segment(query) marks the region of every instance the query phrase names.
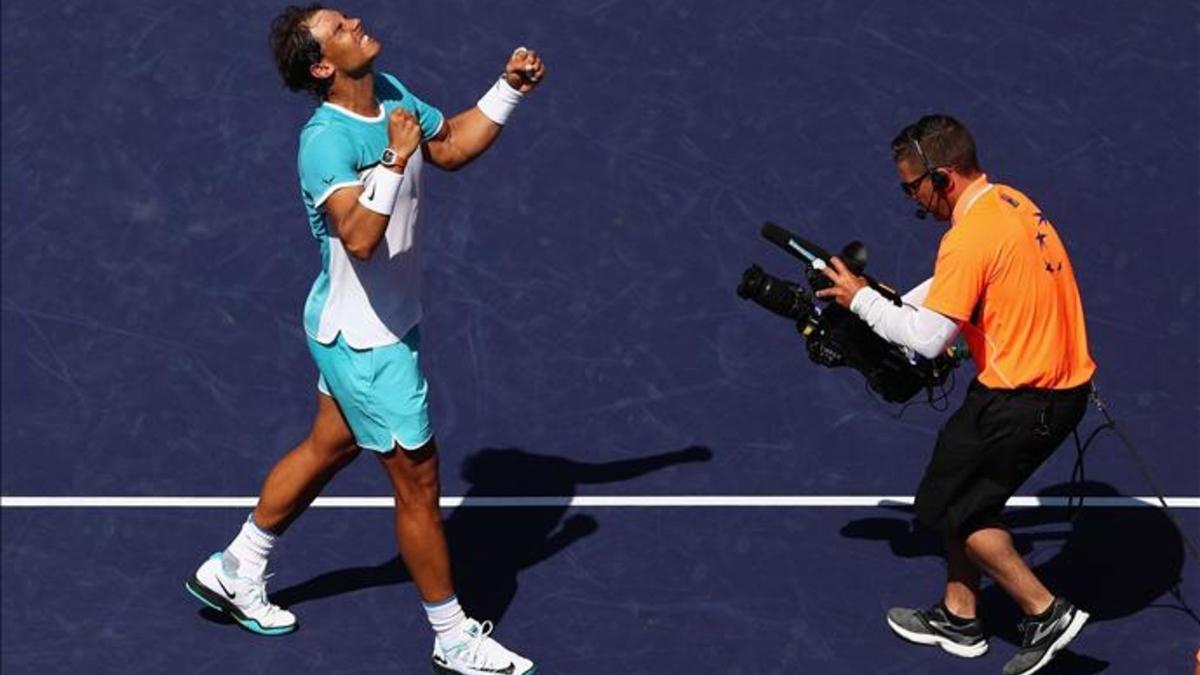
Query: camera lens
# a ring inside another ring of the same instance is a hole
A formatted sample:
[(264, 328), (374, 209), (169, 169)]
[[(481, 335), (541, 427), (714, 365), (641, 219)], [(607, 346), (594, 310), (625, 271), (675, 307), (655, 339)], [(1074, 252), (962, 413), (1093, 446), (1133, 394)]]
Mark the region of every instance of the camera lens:
[(742, 279), (737, 288), (737, 295), (743, 299), (750, 299), (756, 296), (760, 287), (762, 284), (766, 275), (763, 269), (757, 265), (753, 265), (743, 272)]
[(737, 289), (739, 297), (750, 300), (772, 312), (789, 319), (799, 320), (809, 315), (812, 304), (806, 293), (798, 284), (772, 276), (756, 264), (744, 271), (741, 282)]

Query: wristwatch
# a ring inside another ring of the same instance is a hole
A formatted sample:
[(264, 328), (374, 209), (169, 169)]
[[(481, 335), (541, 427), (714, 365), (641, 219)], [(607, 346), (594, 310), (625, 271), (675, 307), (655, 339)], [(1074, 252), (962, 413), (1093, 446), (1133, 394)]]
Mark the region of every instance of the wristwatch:
[(404, 163), (397, 152), (390, 148), (385, 148), (380, 158), (380, 164), (385, 167), (392, 168), (390, 167), (402, 166)]

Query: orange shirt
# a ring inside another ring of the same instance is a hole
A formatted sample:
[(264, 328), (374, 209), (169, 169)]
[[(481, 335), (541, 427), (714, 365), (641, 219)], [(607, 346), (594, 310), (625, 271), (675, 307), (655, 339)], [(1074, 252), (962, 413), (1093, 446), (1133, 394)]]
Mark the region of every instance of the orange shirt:
[(1008, 186), (989, 183), (984, 175), (968, 187), (954, 208), (950, 228), (940, 242), (932, 285), (924, 306), (959, 322), (977, 367), (979, 381), (990, 388), (1007, 389), (1022, 387), (1066, 389), (1086, 383), (1097, 369), (1088, 352), (1082, 305), (1070, 261), (1055, 228), (1028, 197)]

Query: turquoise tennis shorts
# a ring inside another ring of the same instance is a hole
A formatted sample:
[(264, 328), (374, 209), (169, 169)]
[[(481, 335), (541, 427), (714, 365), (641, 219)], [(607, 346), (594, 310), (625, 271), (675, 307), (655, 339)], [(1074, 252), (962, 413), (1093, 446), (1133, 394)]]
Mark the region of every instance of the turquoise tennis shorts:
[(323, 344), (309, 337), (308, 345), (319, 370), (318, 391), (335, 399), (354, 436), (359, 447), (379, 452), (390, 452), (398, 445), (406, 450), (414, 450), (426, 444), (433, 436), (428, 410), (427, 396), (428, 384), (419, 367), (420, 333), (414, 326), (399, 343), (371, 349), (356, 349), (347, 344), (340, 333), (332, 344)]

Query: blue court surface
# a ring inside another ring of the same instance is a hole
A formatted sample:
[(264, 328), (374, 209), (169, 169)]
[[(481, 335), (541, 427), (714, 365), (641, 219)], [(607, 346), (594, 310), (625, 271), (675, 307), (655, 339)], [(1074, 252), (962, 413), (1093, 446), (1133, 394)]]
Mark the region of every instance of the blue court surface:
[[(988, 176), (1027, 192), (1053, 220), (1073, 257), (1102, 395), (1170, 500), (1178, 525), (1137, 499), (1155, 491), (1114, 434), (1102, 433), (1088, 451), (1085, 482), (1068, 486), (1075, 457), (1069, 442), (1034, 475), (1007, 516), (1019, 548), (1051, 588), (1093, 614), (1092, 622), (1044, 673), (1189, 673), (1200, 641), (1200, 562), (1186, 556), (1182, 534), (1200, 540), (1200, 76), (1200, 2), (642, 2), (411, 2), (346, 4), (386, 46), (377, 65), (450, 114), (474, 104), (518, 44), (539, 49), (551, 72), (486, 156), (459, 173), (426, 173), (423, 345), (442, 460), (446, 523), (460, 596), (471, 614), (497, 621), (497, 637), (538, 661), (540, 673), (583, 675), (614, 673), (997, 673), (1017, 647), (1017, 609), (996, 587), (985, 587), (982, 610), (992, 651), (971, 661), (899, 641), (883, 623), (888, 606), (934, 603), (945, 569), (936, 540), (915, 525), (908, 505), (946, 411), (876, 402), (856, 372), (813, 365), (792, 325), (733, 294), (743, 269), (755, 262), (781, 277), (801, 278), (797, 264), (757, 235), (767, 219), (836, 250), (853, 238), (869, 244), (871, 274), (904, 289), (929, 277), (943, 224), (916, 220), (897, 186), (887, 144), (900, 128), (929, 112), (950, 112), (972, 128)], [(296, 137), (312, 103), (279, 84), (265, 41), (275, 2), (10, 2), (1, 8), (2, 112), (2, 667), (3, 673), (427, 673), (432, 638), (412, 583), (396, 557), (386, 478), (367, 455), (342, 472), (285, 537), (272, 560), (272, 597), (300, 615), (301, 631), (279, 639), (249, 635), (185, 594), (183, 581), (238, 530), (270, 466), (309, 430), (317, 375), (304, 343), (300, 309), (320, 262), (296, 188)], [(963, 365), (949, 403), (957, 405), (974, 370)], [(1092, 495), (1078, 512), (1062, 507), (1072, 488)], [(1103, 421), (1093, 409), (1081, 431)]]

